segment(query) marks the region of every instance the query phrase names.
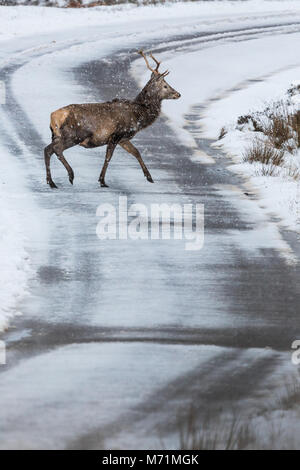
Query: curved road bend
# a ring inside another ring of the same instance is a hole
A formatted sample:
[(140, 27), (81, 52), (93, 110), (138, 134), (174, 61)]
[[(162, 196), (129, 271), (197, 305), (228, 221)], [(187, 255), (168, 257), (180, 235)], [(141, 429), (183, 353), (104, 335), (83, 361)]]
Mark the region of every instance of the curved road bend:
[[(215, 187), (219, 184), (241, 188), (242, 181), (226, 169), (227, 161), (200, 139), (199, 148), (213, 155), (218, 164), (209, 166), (191, 162), (190, 149), (179, 142), (162, 116), (154, 125), (138, 135), (135, 140), (156, 183), (152, 186), (145, 180), (135, 160), (121, 149), (116, 150), (107, 174), (108, 189), (99, 189), (96, 183), (102, 162), (103, 150), (78, 151), (81, 157), (74, 161), (75, 185), (70, 187), (65, 173), (52, 157), (53, 178), (59, 185), (59, 191), (51, 191), (45, 185), (40, 165), (30, 171), (31, 188), (38, 197), (41, 210), (48, 214), (49, 242), (30, 247), (37, 274), (31, 283), (31, 295), (22, 307), (24, 315), (11, 322), (15, 328), (6, 333), (11, 361), (1, 371), (0, 392), (2, 399), (1, 416), (1, 448), (161, 448), (163, 442), (176, 447), (178, 443), (177, 415), (187, 413), (192, 403), (196, 415), (219, 419), (220, 409), (246, 414), (261, 410), (268, 403), (276, 385), (276, 377), (288, 361), (291, 342), (300, 335), (297, 307), (299, 303), (299, 267), (288, 264), (275, 250), (247, 251), (230, 236), (233, 230), (255, 237), (255, 221), (239, 211), (233, 198), (241, 198), (240, 192), (225, 196)], [(184, 240), (101, 241), (96, 237), (97, 205), (105, 202), (117, 205), (120, 195), (128, 197), (128, 204), (159, 202), (205, 204), (205, 244), (201, 251), (184, 251)], [(95, 101), (112, 99), (125, 86), (125, 95), (134, 96), (138, 91), (128, 69), (134, 57), (133, 50), (123, 49), (110, 56), (108, 61), (91, 61), (70, 71)], [(39, 156), (44, 145), (11, 92), (8, 97), (7, 112), (13, 107), (16, 130), (21, 116), (25, 127), (19, 131), (20, 142), (30, 138), (30, 150)], [(9, 148), (18, 155), (18, 142), (8, 141)], [(13, 68), (5, 73), (13, 75)]]

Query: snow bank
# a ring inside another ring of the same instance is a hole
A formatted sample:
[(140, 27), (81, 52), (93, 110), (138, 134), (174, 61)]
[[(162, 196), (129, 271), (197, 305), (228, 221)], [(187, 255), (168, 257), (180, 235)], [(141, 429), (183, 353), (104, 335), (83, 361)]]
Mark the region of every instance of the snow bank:
[[(300, 231), (300, 183), (299, 179), (300, 173), (300, 151), (290, 152), (286, 150), (284, 154), (284, 160), (283, 165), (275, 168), (273, 175), (264, 175), (265, 166), (258, 162), (251, 163), (245, 162), (243, 158), (245, 151), (256, 140), (263, 137), (260, 132), (256, 132), (249, 126), (242, 126), (238, 129), (236, 123), (239, 116), (263, 110), (267, 102), (271, 103), (280, 101), (295, 112), (300, 109), (299, 104), (299, 95), (289, 97), (286, 92), (290, 87), (294, 78), (300, 77), (300, 67), (281, 73), (261, 83), (237, 92), (230, 103), (227, 99), (217, 104), (221, 112), (221, 106), (229, 106), (233, 111), (230, 121), (224, 120), (224, 125), (227, 131), (226, 135), (219, 141), (215, 143), (214, 147), (220, 147), (236, 162), (230, 166), (231, 170), (247, 177), (250, 182), (250, 189), (259, 194), (259, 203), (271, 216), (280, 217), (280, 224), (286, 228), (296, 231)], [(210, 128), (216, 139), (217, 129), (214, 123)], [(212, 119), (213, 110), (209, 109), (210, 119)], [(257, 108), (252, 104), (257, 102)]]
[(20, 170), (12, 159), (12, 156), (2, 147), (0, 147), (0, 218), (1, 222), (0, 227), (0, 248), (1, 270), (0, 295), (0, 331), (7, 328), (9, 319), (14, 315), (19, 314), (18, 307), (19, 302), (27, 295), (28, 279), (30, 275), (31, 271), (29, 263), (29, 257), (25, 247), (27, 240), (28, 227), (30, 224), (29, 206), (26, 210), (24, 207), (27, 202), (26, 192), (22, 185), (20, 174)]
[(198, 16), (201, 22), (215, 18), (228, 17), (231, 24), (238, 15), (251, 15), (255, 12), (262, 14), (274, 14), (278, 12), (291, 15), (300, 11), (300, 4), (298, 0), (285, 0), (281, 1), (269, 0), (226, 1), (210, 2), (205, 1), (191, 2), (166, 3), (162, 5), (152, 5), (140, 7), (135, 5), (129, 4), (81, 9), (67, 9), (27, 6), (0, 6), (0, 40), (4, 41), (15, 38), (77, 28), (81, 26), (107, 26), (107, 24), (121, 24), (141, 21), (147, 18), (151, 21), (159, 20), (186, 19)]

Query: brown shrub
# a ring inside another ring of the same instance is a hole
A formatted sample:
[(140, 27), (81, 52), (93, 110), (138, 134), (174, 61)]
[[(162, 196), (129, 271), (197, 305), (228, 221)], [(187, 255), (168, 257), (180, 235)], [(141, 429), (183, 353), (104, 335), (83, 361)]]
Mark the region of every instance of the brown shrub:
[(287, 108), (287, 107), (283, 105), (276, 108), (268, 117), (268, 123), (263, 130), (264, 134), (268, 137), (273, 146), (277, 149), (281, 149), (288, 140), (293, 139), (293, 130), (290, 124), (293, 119), (293, 116)]
[(238, 118), (237, 123), (240, 127), (251, 122), (255, 131), (263, 133), (268, 139), (270, 145), (279, 150), (287, 150), (292, 154), (295, 150), (295, 149), (300, 147), (300, 111), (292, 111), (285, 102), (277, 102), (269, 106), (263, 111), (252, 114), (244, 115)]
[(269, 143), (260, 140), (256, 140), (246, 149), (243, 156), (243, 161), (252, 163), (255, 162), (259, 162), (263, 164), (270, 164), (276, 166), (281, 166), (284, 161), (284, 151), (273, 148)]
[(300, 146), (300, 110), (291, 116), (290, 120), (290, 124), (295, 134), (295, 138), (298, 149)]

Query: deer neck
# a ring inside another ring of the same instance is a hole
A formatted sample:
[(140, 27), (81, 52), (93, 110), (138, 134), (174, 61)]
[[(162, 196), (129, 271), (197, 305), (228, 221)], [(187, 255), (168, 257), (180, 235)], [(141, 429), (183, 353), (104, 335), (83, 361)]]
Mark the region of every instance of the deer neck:
[(152, 124), (156, 120), (160, 113), (161, 109), (161, 101), (155, 93), (151, 93), (151, 90), (148, 89), (146, 85), (136, 98), (135, 103), (139, 105), (140, 113), (139, 120), (142, 128)]

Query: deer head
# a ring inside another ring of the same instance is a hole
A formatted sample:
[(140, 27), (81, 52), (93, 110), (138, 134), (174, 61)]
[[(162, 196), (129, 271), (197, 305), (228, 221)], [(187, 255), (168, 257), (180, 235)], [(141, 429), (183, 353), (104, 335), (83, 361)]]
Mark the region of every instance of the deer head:
[(138, 52), (144, 59), (146, 63), (148, 69), (152, 72), (150, 80), (147, 85), (147, 92), (150, 96), (152, 95), (157, 97), (161, 100), (168, 99), (178, 99), (181, 95), (165, 81), (165, 77), (170, 73), (167, 71), (160, 73), (158, 69), (161, 63), (150, 53), (150, 56), (156, 64), (156, 68), (154, 69), (150, 66), (147, 58), (142, 50)]

